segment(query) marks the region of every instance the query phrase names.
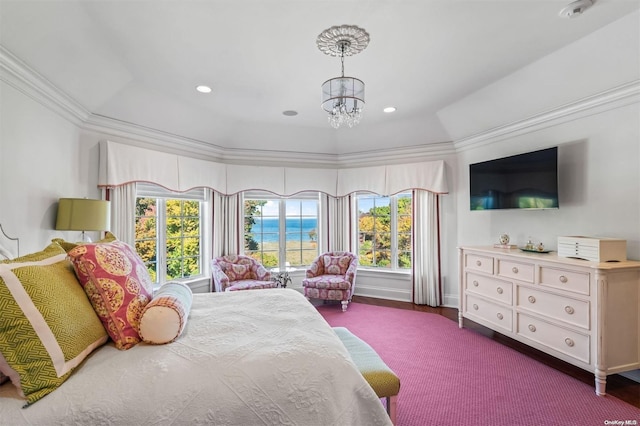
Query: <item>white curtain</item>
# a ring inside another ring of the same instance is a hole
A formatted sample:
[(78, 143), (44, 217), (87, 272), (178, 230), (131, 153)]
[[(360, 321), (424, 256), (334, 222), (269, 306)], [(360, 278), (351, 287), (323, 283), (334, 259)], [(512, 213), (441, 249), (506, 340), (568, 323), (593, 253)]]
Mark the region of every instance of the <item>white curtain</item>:
[(413, 215), (414, 220), (413, 227), (413, 260), (412, 264), (413, 298), (415, 304), (424, 304), (435, 307), (441, 304), (439, 248), (439, 204), (438, 195), (427, 191), (415, 190), (413, 194), (413, 204), (414, 208)]
[(212, 210), (212, 256), (217, 257), (230, 254), (238, 254), (242, 245), (240, 238), (242, 234), (243, 214), (242, 198), (240, 194), (228, 195), (224, 195), (211, 190)]
[(355, 212), (355, 206), (354, 201), (355, 199), (351, 194), (343, 197), (337, 197), (326, 196), (327, 206), (327, 233), (327, 243), (323, 247), (327, 247), (327, 251), (351, 251), (355, 244), (355, 232), (353, 224), (352, 217), (357, 217), (357, 212)]
[(136, 197), (136, 183), (134, 182), (109, 189), (111, 205), (111, 222), (110, 231), (120, 240), (132, 246), (135, 246), (135, 219)]

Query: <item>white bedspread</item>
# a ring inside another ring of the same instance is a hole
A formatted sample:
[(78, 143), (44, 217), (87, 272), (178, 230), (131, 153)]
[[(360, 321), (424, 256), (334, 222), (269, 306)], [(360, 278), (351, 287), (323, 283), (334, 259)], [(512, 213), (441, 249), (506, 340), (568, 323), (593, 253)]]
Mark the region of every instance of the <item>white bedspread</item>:
[(340, 340), (312, 305), (300, 293), (290, 289), (269, 289), (223, 293), (195, 294), (192, 308), (184, 334), (174, 343), (156, 346), (141, 344), (127, 351), (119, 351), (111, 344), (107, 344), (89, 357), (59, 389), (26, 409), (11, 383), (0, 386), (0, 424), (65, 425), (253, 425), (391, 425), (389, 419), (380, 401), (353, 364)]

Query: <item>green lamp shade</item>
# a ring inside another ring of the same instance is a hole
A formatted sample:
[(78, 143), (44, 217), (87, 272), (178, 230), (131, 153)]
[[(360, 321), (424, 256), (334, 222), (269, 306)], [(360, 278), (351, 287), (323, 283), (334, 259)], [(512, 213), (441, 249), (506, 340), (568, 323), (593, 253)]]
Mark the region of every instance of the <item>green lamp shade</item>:
[(60, 198), (58, 206), (56, 225), (55, 230), (94, 231), (102, 231), (109, 230), (110, 226), (110, 201), (75, 198)]

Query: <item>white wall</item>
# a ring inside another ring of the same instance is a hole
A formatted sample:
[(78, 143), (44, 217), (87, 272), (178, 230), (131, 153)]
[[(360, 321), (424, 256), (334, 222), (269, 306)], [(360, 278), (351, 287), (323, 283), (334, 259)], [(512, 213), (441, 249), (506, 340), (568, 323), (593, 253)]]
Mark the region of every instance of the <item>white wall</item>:
[[(587, 117), (495, 143), (476, 149), (464, 151), (459, 154), (459, 178), (456, 190), (458, 207), (458, 239), (460, 245), (489, 245), (498, 241), (498, 236), (504, 232), (509, 233), (513, 244), (523, 245), (530, 235), (536, 244), (541, 241), (549, 249), (557, 249), (557, 236), (570, 235), (580, 235), (623, 238), (627, 240), (627, 254), (629, 258), (640, 260), (640, 104), (633, 104), (593, 116)], [(559, 145), (559, 210), (527, 210), (469, 211), (468, 164), (480, 161), (545, 148)]]
[[(54, 237), (62, 237), (72, 241), (79, 238), (78, 233), (54, 231), (58, 198), (63, 197), (79, 197), (98, 198), (100, 194), (97, 188), (97, 141), (84, 135), (77, 126), (7, 84), (0, 82), (0, 202), (0, 222), (7, 233), (20, 238), (20, 255), (43, 249)], [(7, 247), (15, 252), (17, 248)]]
[[(621, 238), (627, 240), (627, 258), (640, 260), (640, 54), (640, 13), (636, 12), (466, 97), (444, 109), (439, 114), (456, 140), (458, 166), (454, 189), (456, 200), (456, 245), (492, 245), (501, 233), (509, 233), (513, 244), (523, 245), (530, 235), (535, 242), (543, 242), (548, 249), (557, 249), (557, 236), (580, 235)], [(531, 151), (559, 145), (559, 210), (543, 210), (469, 211), (468, 165), (473, 163)], [(447, 282), (448, 304), (455, 307), (458, 291), (457, 262), (450, 261), (446, 274), (456, 282)], [(456, 259), (457, 253), (453, 247), (448, 247), (445, 258)]]

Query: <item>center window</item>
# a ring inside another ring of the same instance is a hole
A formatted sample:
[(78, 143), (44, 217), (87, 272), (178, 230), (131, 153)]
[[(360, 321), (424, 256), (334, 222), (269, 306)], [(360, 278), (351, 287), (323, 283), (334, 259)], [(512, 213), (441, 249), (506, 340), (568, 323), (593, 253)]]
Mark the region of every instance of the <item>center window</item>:
[(318, 195), (314, 193), (308, 197), (299, 196), (295, 198), (277, 198), (252, 194), (245, 194), (244, 201), (244, 253), (256, 259), (266, 267), (271, 268), (300, 267), (310, 265), (318, 255), (318, 218), (319, 202)]

